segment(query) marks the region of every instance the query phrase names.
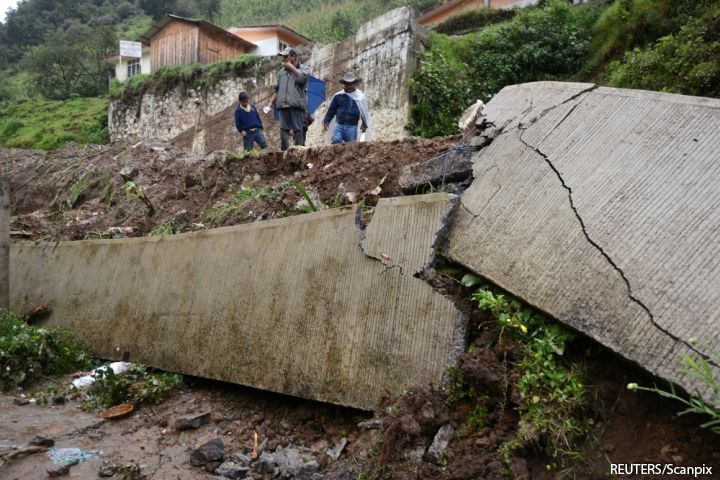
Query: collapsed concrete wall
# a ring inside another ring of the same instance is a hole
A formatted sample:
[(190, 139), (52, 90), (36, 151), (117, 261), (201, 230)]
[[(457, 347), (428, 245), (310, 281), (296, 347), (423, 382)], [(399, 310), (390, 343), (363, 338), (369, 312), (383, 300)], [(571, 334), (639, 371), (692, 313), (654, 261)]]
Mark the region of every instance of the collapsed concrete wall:
[[(682, 355), (701, 356), (720, 352), (720, 235), (720, 100), (598, 87), (588, 84), (541, 82), (504, 88), (488, 105), (486, 136), (496, 139), (473, 158), (475, 180), (461, 198), (445, 254), (561, 321), (590, 336), (653, 373), (693, 391), (708, 393), (699, 380), (683, 372)], [(717, 375), (718, 366), (710, 360)]]
[[(405, 129), (410, 113), (409, 81), (416, 66), (418, 53), (423, 49), (424, 29), (414, 21), (412, 9), (404, 7), (392, 11), (362, 26), (355, 36), (336, 44), (314, 47), (308, 59), (301, 51), (301, 61), (309, 67), (312, 75), (326, 82), (328, 98), (340, 88), (339, 80), (345, 72), (354, 71), (362, 80), (360, 87), (367, 95), (372, 117), (372, 138), (380, 140), (396, 139), (408, 135)], [(208, 89), (190, 91), (184, 94), (174, 91), (162, 96), (147, 94), (136, 104), (127, 105), (119, 100), (111, 101), (109, 111), (109, 127), (112, 138), (148, 138), (173, 141), (177, 146), (205, 153), (214, 150), (241, 148), (241, 144), (234, 126), (234, 112), (237, 102), (237, 94), (243, 90), (249, 92), (253, 100), (261, 107), (267, 103), (272, 95), (279, 63), (272, 59), (253, 76), (225, 80)], [(329, 135), (324, 135), (321, 122), (329, 104), (327, 100), (316, 112), (317, 121), (309, 129), (306, 145), (311, 146), (329, 143)], [(278, 125), (271, 115), (260, 112), (271, 147), (279, 148)]]
[(112, 359), (128, 358), (162, 369), (242, 384), (276, 392), (372, 410), (382, 393), (397, 393), (417, 383), (441, 383), (446, 364), (462, 352), (464, 337), (463, 320), (451, 301), (433, 290), (427, 283), (413, 276), (433, 258), (435, 238), (444, 229), (451, 202), (444, 193), (424, 196), (380, 200), (370, 225), (362, 232), (356, 224), (357, 213), (350, 208), (182, 235), (116, 240), (13, 245), (11, 253), (11, 307), (20, 312), (41, 304), (52, 307), (49, 325), (70, 328), (100, 356)]

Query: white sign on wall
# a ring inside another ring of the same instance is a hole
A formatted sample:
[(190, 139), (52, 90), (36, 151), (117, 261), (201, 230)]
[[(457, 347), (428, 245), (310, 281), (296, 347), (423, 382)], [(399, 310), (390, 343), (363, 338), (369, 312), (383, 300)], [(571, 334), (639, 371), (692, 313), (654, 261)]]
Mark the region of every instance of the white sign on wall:
[(120, 40), (120, 57), (141, 58), (142, 56), (142, 43), (130, 41)]

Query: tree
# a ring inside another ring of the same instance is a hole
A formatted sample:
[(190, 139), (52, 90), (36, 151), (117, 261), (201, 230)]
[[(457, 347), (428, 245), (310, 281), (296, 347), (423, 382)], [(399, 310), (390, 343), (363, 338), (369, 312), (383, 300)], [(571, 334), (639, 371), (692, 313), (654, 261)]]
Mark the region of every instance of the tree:
[(107, 75), (112, 66), (103, 58), (113, 51), (116, 45), (116, 38), (112, 28), (104, 26), (92, 28), (85, 26), (79, 26), (65, 31), (58, 30), (49, 34), (42, 45), (30, 48), (23, 59), (24, 65), (32, 74), (31, 85), (42, 95), (51, 99), (64, 99), (74, 96), (97, 96), (107, 91)]

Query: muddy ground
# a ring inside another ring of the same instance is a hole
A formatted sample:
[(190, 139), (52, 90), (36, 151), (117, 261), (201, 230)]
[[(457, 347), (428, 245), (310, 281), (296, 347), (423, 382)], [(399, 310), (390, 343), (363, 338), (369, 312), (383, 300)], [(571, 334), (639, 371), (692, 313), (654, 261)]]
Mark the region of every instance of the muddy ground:
[[(71, 468), (70, 478), (96, 478), (103, 467), (120, 467), (114, 478), (185, 479), (214, 477), (213, 473), (190, 464), (191, 451), (215, 436), (222, 437), (226, 456), (250, 453), (255, 431), (266, 452), (290, 448), (317, 462), (314, 479), (345, 480), (394, 479), (494, 479), (609, 478), (610, 463), (669, 463), (686, 466), (712, 466), (714, 474), (720, 471), (720, 442), (718, 436), (696, 427), (704, 419), (677, 415), (680, 405), (653, 394), (627, 391), (628, 382), (651, 385), (658, 380), (588, 339), (575, 340), (573, 350), (586, 371), (587, 419), (593, 420), (592, 434), (569, 452), (563, 463), (530, 444), (514, 454), (509, 465), (504, 464), (498, 449), (518, 433), (517, 393), (511, 382), (520, 375), (507, 362), (517, 354), (517, 345), (499, 341), (495, 322), (470, 304), (470, 291), (453, 280), (430, 272), (427, 279), (441, 292), (451, 297), (470, 320), (470, 349), (459, 362), (460, 372), (479, 391), (489, 393), (488, 416), (483, 427), (469, 428), (468, 417), (472, 406), (468, 400), (450, 402), (441, 386), (420, 385), (398, 398), (384, 398), (375, 414), (250, 389), (239, 386), (190, 378), (160, 406), (142, 406), (129, 417), (111, 422), (81, 411), (76, 401), (54, 406), (16, 405), (13, 401), (21, 392), (8, 392), (0, 397), (0, 450), (23, 446), (37, 434), (55, 438), (56, 447), (75, 447), (103, 453)], [(301, 214), (301, 192), (288, 181), (297, 180), (322, 209), (361, 201), (371, 207), (379, 197), (401, 196), (398, 178), (401, 167), (438, 155), (456, 142), (457, 137), (428, 140), (413, 139), (302, 150), (242, 158), (225, 152), (204, 156), (174, 149), (166, 144), (114, 144), (103, 147), (68, 147), (51, 153), (0, 149), (0, 169), (11, 176), (14, 239), (73, 240), (187, 231)], [(52, 464), (46, 452), (16, 458), (0, 470), (0, 479), (46, 478)], [(439, 429), (450, 424), (456, 432), (441, 460), (433, 463), (424, 455)], [(176, 417), (211, 411), (211, 421), (195, 430), (177, 431), (174, 427)], [(268, 479), (274, 475), (254, 467), (247, 478)], [(241, 186), (263, 194), (237, 201)], [(347, 444), (336, 460), (327, 451), (345, 440)], [(358, 423), (375, 418), (375, 428), (363, 430)], [(155, 210), (151, 215), (139, 192)], [(131, 186), (119, 173), (125, 167)], [(620, 478), (648, 478), (629, 475)]]
[[(11, 177), (13, 215), (11, 229), (24, 238), (35, 240), (75, 240), (112, 237), (111, 227), (125, 227), (127, 236), (142, 236), (163, 225), (167, 234), (282, 217), (302, 213), (296, 206), (302, 199), (300, 191), (289, 183), (292, 179), (305, 188), (318, 208), (333, 207), (361, 202), (374, 206), (378, 198), (401, 195), (398, 179), (402, 166), (424, 160), (448, 149), (458, 138), (449, 137), (430, 140), (412, 138), (387, 142), (361, 143), (267, 153), (260, 157), (237, 158), (233, 152), (217, 152), (205, 156), (177, 149), (165, 143), (113, 144), (109, 146), (69, 147), (51, 152), (0, 149), (0, 170)], [(265, 192), (234, 209), (232, 198), (244, 186)], [(136, 188), (126, 191), (126, 182), (120, 173), (126, 167)], [(151, 215), (148, 206), (136, 195), (140, 188), (155, 210)]]

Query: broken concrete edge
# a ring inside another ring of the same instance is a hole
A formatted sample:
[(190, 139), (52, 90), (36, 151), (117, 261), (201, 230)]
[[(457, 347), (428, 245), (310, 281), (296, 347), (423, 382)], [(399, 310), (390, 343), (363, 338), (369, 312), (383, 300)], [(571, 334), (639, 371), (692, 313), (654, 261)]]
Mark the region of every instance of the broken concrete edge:
[[(151, 250), (160, 249), (161, 242), (177, 242), (190, 238), (212, 237), (236, 231), (247, 232), (262, 228), (280, 228), (295, 224), (305, 224), (341, 216), (357, 218), (360, 208), (356, 206), (327, 210), (310, 214), (226, 227), (203, 231), (155, 237), (141, 237), (121, 239), (106, 239), (63, 242), (18, 242), (15, 246), (20, 252), (25, 248), (38, 249), (39, 252), (53, 252), (59, 249), (74, 249), (91, 247), (90, 252), (94, 250), (92, 246), (104, 247), (109, 246), (147, 244)], [(432, 246), (428, 243), (419, 251), (415, 251), (414, 269), (423, 264), (429, 264), (435, 255), (434, 250), (437, 243), (435, 235), (444, 231), (447, 227), (449, 216), (457, 204), (457, 198), (440, 193), (426, 195), (424, 200), (415, 196), (381, 200), (378, 205), (380, 210), (387, 207), (408, 206), (418, 203), (436, 204), (433, 208), (435, 220), (431, 229), (425, 231), (433, 236), (424, 241), (432, 240)], [(437, 375), (432, 381), (441, 386), (446, 375), (445, 367), (448, 362), (454, 362), (465, 349), (466, 322), (455, 306), (451, 307), (445, 351), (442, 359), (439, 358)], [(374, 410), (378, 397), (371, 402), (360, 405), (345, 402), (341, 399), (318, 396), (313, 400), (369, 410)], [(360, 239), (365, 232), (359, 228), (355, 231), (357, 243), (353, 242), (360, 249), (363, 256), (383, 263), (382, 259), (363, 253)], [(293, 394), (268, 385), (264, 386), (248, 384), (250, 387), (263, 389), (283, 394)], [(426, 283), (425, 288), (429, 291), (435, 290), (422, 279), (415, 275), (411, 280), (409, 274), (405, 281)], [(196, 372), (191, 369), (174, 369), (169, 370), (192, 375)], [(225, 378), (209, 376), (222, 381), (233, 381)], [(419, 252), (422, 261), (417, 261)], [(158, 369), (164, 367), (157, 364)], [(353, 215), (351, 208), (355, 210)]]
[[(649, 307), (635, 295), (630, 281), (623, 270), (589, 234), (582, 217), (575, 207), (571, 186), (567, 185), (561, 173), (548, 156), (537, 147), (528, 143), (523, 137), (524, 132), (549, 113), (571, 102), (577, 101), (558, 122), (553, 131), (569, 117), (588, 95), (595, 94), (647, 99), (670, 103), (699, 106), (716, 109), (720, 107), (716, 99), (638, 90), (617, 89), (593, 84), (567, 83), (568, 90), (574, 87), (577, 91), (535, 113), (536, 107), (529, 95), (524, 100), (529, 102), (527, 108), (508, 117), (502, 118), (504, 111), (496, 112), (493, 108), (487, 109), (483, 124), (478, 125), (479, 135), (490, 140), (485, 146), (503, 135), (516, 135), (519, 142), (539, 156), (554, 173), (567, 195), (572, 210), (588, 243), (601, 255), (619, 276), (627, 289), (628, 298), (645, 313), (645, 319), (656, 329), (673, 341), (671, 349), (665, 356), (673, 355), (679, 348), (684, 351), (674, 356), (687, 355), (697, 355), (713, 367), (720, 368), (714, 357), (695, 347), (692, 339), (683, 339), (658, 323)], [(698, 390), (692, 391), (684, 388), (689, 372), (680, 373), (642, 364), (631, 356), (619, 353), (623, 350), (616, 344), (596, 332), (596, 327), (580, 319), (568, 319), (564, 321), (556, 318), (494, 279), (474, 270), (457, 259), (452, 259), (487, 281), (510, 293), (521, 301), (552, 319), (566, 326), (577, 334), (600, 344), (621, 355), (625, 360), (660, 379), (670, 382), (687, 393), (715, 401), (710, 387), (706, 385), (703, 391)], [(518, 89), (531, 90), (536, 88), (540, 90), (555, 87), (561, 82), (551, 82), (547, 81), (516, 85), (505, 87), (497, 96), (510, 93)], [(475, 218), (479, 215), (466, 207), (460, 198), (460, 205)], [(487, 172), (479, 172), (474, 168), (475, 178)], [(501, 118), (493, 118), (493, 114), (499, 114)]]

